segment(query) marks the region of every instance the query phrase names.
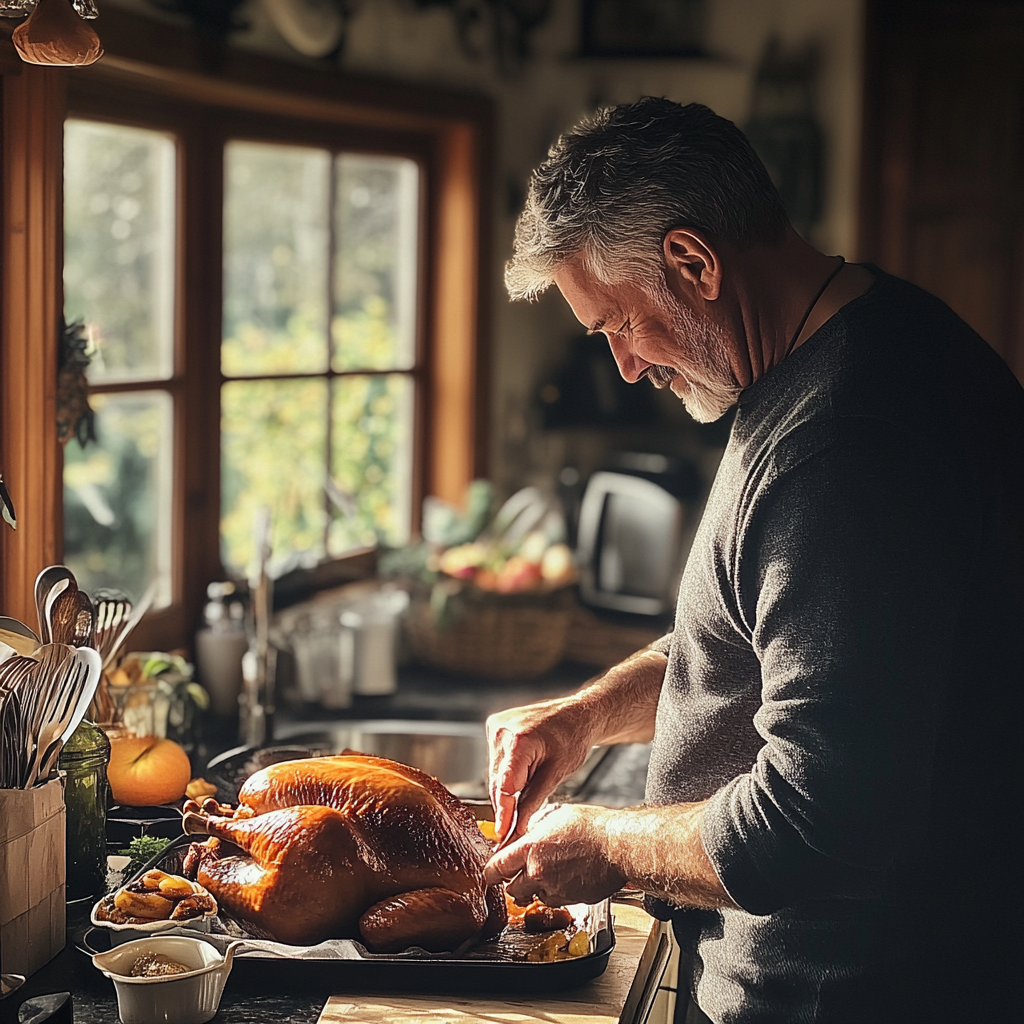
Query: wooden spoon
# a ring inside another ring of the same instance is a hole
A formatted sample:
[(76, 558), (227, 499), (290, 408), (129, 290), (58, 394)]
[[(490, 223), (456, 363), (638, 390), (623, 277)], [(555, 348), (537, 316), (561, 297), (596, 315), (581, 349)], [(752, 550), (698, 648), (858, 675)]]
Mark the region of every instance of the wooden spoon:
[(69, 587), (62, 592), (52, 604), (50, 612), (50, 625), (53, 644), (66, 644), (76, 647), (93, 646), (93, 633), (94, 615), (92, 603), (85, 592)]
[(72, 7), (71, 0), (38, 0), (37, 5), (25, 22), (13, 30), (12, 41), (23, 61), (41, 65), (76, 66), (92, 64), (102, 56), (104, 51), (96, 32), (82, 20)]
[[(40, 572), (35, 581), (34, 591), (39, 627), (39, 638), (42, 644), (49, 643), (51, 639), (47, 602), (55, 587), (60, 581), (69, 581), (62, 584), (65, 588), (75, 580), (73, 573), (64, 565), (54, 565), (46, 568)], [(77, 581), (74, 585), (77, 590)]]

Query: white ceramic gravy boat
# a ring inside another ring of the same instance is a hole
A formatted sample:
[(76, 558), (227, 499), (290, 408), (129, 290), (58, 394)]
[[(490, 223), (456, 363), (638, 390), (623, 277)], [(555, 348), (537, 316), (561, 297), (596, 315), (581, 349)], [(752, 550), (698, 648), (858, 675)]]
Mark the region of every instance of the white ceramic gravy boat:
[[(92, 963), (105, 975), (113, 980), (117, 994), (119, 1014), (122, 1024), (203, 1024), (215, 1017), (232, 964), (234, 953), (241, 942), (230, 943), (223, 955), (211, 944), (200, 939), (182, 935), (161, 935), (126, 942), (105, 953), (94, 954)], [(188, 973), (153, 977), (130, 977), (132, 964), (143, 954), (162, 954), (188, 967)]]

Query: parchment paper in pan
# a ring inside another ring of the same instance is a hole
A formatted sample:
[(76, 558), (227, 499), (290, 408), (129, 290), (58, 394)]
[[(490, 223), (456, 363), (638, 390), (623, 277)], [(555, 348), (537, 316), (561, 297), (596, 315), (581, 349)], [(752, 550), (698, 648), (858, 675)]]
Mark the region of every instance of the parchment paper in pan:
[[(454, 960), (452, 953), (432, 953), (417, 947), (393, 954), (374, 954), (359, 942), (351, 939), (333, 939), (311, 946), (296, 946), (259, 938), (251, 938), (233, 921), (216, 918), (210, 931), (201, 937), (223, 951), (231, 941), (241, 938), (245, 944), (236, 951), (236, 957), (299, 960)], [(523, 961), (528, 949), (544, 938), (545, 933), (527, 935), (520, 930), (509, 928), (502, 935), (476, 946), (463, 955), (462, 959), (474, 960)], [(591, 941), (591, 953), (598, 949), (598, 937), (610, 927), (610, 905), (608, 900), (596, 905), (579, 904), (567, 906), (578, 929), (587, 931)]]

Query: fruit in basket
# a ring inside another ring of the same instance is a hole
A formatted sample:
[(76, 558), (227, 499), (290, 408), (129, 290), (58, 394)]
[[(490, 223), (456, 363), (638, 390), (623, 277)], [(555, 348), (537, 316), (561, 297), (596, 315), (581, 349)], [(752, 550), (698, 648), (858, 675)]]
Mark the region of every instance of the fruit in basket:
[(486, 545), (474, 542), (450, 548), (442, 553), (439, 558), (439, 568), (445, 574), (454, 578), (463, 579), (472, 579), (480, 568), (484, 566), (489, 556), (489, 551)]
[(514, 555), (506, 561), (497, 574), (494, 584), (494, 590), (499, 593), (517, 593), (534, 589), (542, 580), (540, 566), (521, 555)]
[(553, 584), (567, 584), (575, 580), (575, 570), (572, 553), (568, 546), (562, 542), (551, 546), (545, 550), (541, 563), (541, 575), (545, 582)]
[(482, 871), (491, 851), (471, 812), (435, 779), (415, 769), (386, 759), (352, 754), (296, 760), (270, 766), (248, 778), (239, 792), (240, 807), (230, 813), (212, 813), (192, 802), (185, 803), (185, 831), (213, 836), (209, 844), (193, 844), (185, 863), (225, 910), (281, 942), (310, 945), (329, 937), (360, 937), (373, 952), (396, 952), (416, 944), (432, 951), (453, 950), (468, 939), (498, 934), (507, 922), (502, 887), (485, 885)]
[(546, 535), (537, 531), (526, 536), (515, 553), (507, 554), (498, 546), (489, 546), (479, 541), (448, 549), (437, 557), (436, 565), (441, 572), (453, 578), (473, 581), (479, 589), (504, 594), (529, 592), (546, 585), (553, 586), (567, 585), (576, 578), (571, 551), (564, 543), (550, 543)]
[(108, 769), (108, 779), (114, 800), (119, 804), (131, 806), (145, 806), (169, 803), (181, 798), (191, 777), (191, 768), (188, 756), (182, 748), (172, 740), (154, 737), (116, 736), (111, 738), (111, 754)]

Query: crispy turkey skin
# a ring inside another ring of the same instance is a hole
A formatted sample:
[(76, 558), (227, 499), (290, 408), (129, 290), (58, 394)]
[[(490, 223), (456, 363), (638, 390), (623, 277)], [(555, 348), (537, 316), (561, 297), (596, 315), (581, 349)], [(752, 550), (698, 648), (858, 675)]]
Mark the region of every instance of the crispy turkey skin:
[(434, 779), (413, 768), (385, 759), (361, 755), (341, 755), (277, 763), (251, 776), (239, 791), (239, 804), (232, 814), (204, 813), (186, 805), (185, 830), (204, 833), (233, 845), (242, 852), (204, 857), (198, 864), (197, 878), (231, 914), (285, 943), (308, 945), (333, 937), (360, 938), (372, 952), (394, 952), (416, 945), (435, 952), (453, 949), (470, 939), (498, 934), (506, 923), (505, 902), (499, 886), (487, 888), (481, 875), (490, 850), (471, 812)]

